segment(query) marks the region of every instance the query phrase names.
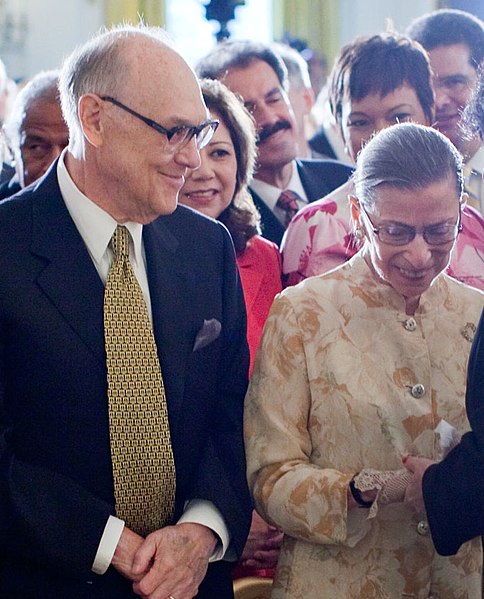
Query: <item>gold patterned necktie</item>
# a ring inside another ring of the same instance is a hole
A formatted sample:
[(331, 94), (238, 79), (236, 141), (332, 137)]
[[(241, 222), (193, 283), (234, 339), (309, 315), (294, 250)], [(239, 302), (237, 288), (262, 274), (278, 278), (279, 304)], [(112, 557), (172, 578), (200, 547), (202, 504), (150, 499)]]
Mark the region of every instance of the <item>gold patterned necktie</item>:
[(117, 226), (111, 241), (114, 257), (108, 273), (104, 298), (104, 321), (108, 387), (110, 438), (116, 507), (116, 515), (125, 521), (128, 527), (144, 536), (164, 525), (172, 516), (175, 493), (175, 469), (171, 443), (165, 393), (154, 336), (144, 297), (129, 260), (129, 232), (124, 226)]

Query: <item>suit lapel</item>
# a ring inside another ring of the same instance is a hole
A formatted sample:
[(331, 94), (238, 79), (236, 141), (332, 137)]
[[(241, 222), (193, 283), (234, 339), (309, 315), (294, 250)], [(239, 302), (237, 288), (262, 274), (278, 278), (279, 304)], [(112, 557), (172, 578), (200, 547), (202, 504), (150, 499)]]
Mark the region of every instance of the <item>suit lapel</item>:
[(45, 266), (38, 276), (37, 281), (38, 285), (63, 317), (99, 360), (105, 361), (103, 325), (103, 298), (104, 288), (81, 237), (64, 204), (57, 181), (56, 162), (47, 174), (35, 188), (36, 197), (32, 204), (33, 227), (32, 231), (31, 250), (33, 254), (42, 257), (45, 261)]
[(186, 360), (192, 350), (194, 335), (192, 326), (194, 310), (189, 301), (193, 297), (188, 280), (184, 275), (183, 254), (179, 247), (179, 243), (162, 217), (144, 227), (143, 236), (147, 265), (147, 270), (152, 308), (154, 334), (158, 349), (166, 392), (171, 426), (175, 427), (184, 392)]
[(309, 169), (305, 168), (303, 163), (299, 160), (296, 160), (296, 163), (300, 179), (306, 194), (309, 203), (310, 203), (324, 196), (325, 195), (323, 191), (321, 191), (324, 187), (324, 181), (321, 181), (321, 178), (314, 178), (310, 176), (311, 174)]
[(249, 189), (254, 202), (261, 216), (262, 233), (263, 237), (272, 241), (279, 246), (281, 242), (285, 229), (285, 228), (265, 202), (250, 188)]

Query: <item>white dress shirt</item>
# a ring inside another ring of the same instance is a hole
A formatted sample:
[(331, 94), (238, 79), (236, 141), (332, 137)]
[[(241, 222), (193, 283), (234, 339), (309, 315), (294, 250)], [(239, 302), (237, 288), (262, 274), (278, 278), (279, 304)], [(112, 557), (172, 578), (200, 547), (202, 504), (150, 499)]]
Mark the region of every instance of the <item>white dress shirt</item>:
[(466, 190), (469, 195), (468, 203), (478, 210), (484, 215), (484, 142), (464, 166), (465, 192)]
[[(68, 211), (78, 230), (101, 279), (105, 285), (113, 254), (109, 243), (118, 223), (106, 212), (93, 202), (79, 190), (68, 173), (64, 160), (67, 149), (65, 149), (58, 162), (57, 173), (60, 190)], [(230, 542), (230, 535), (222, 515), (212, 502), (194, 498), (186, 504), (184, 512), (178, 522), (188, 522), (201, 524), (207, 526), (221, 539), (210, 561), (215, 561), (223, 558)], [(151, 304), (146, 269), (146, 259), (142, 237), (143, 226), (139, 223), (127, 222), (123, 224), (131, 234), (129, 258), (143, 293), (150, 316), (152, 318)], [(124, 521), (111, 515), (107, 522), (91, 569), (98, 574), (104, 574), (109, 566), (124, 528)]]

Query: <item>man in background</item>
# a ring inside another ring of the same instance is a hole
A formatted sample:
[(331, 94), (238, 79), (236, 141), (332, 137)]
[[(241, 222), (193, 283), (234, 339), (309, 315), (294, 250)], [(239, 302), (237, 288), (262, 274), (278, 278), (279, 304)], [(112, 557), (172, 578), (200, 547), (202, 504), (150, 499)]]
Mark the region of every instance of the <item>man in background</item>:
[(296, 160), (298, 132), (288, 95), (288, 83), (287, 70), (280, 56), (268, 45), (250, 41), (234, 41), (220, 44), (197, 65), (198, 76), (219, 79), (235, 93), (239, 94), (254, 118), (258, 135), (258, 158), (256, 171), (250, 190), (255, 203), (261, 214), (262, 235), (279, 245), (288, 224), (297, 211), (308, 203), (322, 197), (346, 181), (351, 173), (351, 168), (338, 162), (317, 160)]
[(297, 156), (300, 158), (317, 158), (322, 156), (313, 153), (308, 143), (308, 139), (313, 133), (313, 125), (311, 121), (311, 111), (314, 104), (315, 97), (310, 78), (308, 66), (301, 54), (295, 49), (283, 43), (274, 43), (272, 47), (282, 59), (287, 69), (288, 77), (288, 96), (294, 114), (297, 131), (297, 141), (298, 151)]
[(436, 117), (435, 126), (450, 139), (461, 153), (465, 162), (465, 190), (469, 196), (469, 203), (484, 214), (484, 145), (479, 135), (469, 135), (462, 121), (462, 114), (469, 101), (476, 86), (479, 70), (484, 58), (484, 25), (480, 19), (463, 11), (451, 9), (442, 9), (422, 16), (414, 20), (407, 30), (407, 35), (420, 43), (427, 50), (433, 74), (433, 84), (436, 101)]
[(68, 130), (61, 111), (58, 87), (59, 77), (59, 71), (44, 71), (34, 76), (19, 93), (16, 97), (3, 128), (8, 147), (14, 160), (15, 174), (0, 187), (0, 199), (10, 196), (33, 182), (43, 175), (68, 144), (69, 138)]

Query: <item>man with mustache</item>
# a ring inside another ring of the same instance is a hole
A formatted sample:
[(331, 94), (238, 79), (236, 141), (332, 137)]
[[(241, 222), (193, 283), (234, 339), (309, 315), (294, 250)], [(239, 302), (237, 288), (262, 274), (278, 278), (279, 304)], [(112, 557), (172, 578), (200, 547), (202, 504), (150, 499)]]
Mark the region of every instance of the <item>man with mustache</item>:
[(407, 35), (420, 43), (427, 50), (434, 76), (433, 81), (436, 103), (436, 127), (451, 140), (463, 156), (465, 163), (464, 173), (465, 179), (465, 190), (469, 196), (469, 204), (484, 213), (484, 144), (478, 135), (470, 136), (462, 122), (462, 114), (471, 97), (477, 82), (479, 68), (483, 65), (484, 55), (484, 24), (479, 18), (460, 10), (442, 9), (422, 16), (413, 21), (407, 31)]
[(298, 210), (308, 203), (320, 198), (346, 181), (351, 173), (350, 167), (334, 161), (312, 160), (296, 160), (297, 150), (297, 129), (292, 109), (287, 95), (288, 85), (287, 70), (282, 60), (268, 45), (250, 41), (234, 41), (220, 44), (197, 65), (198, 76), (222, 80), (233, 92), (241, 96), (245, 105), (254, 117), (258, 135), (258, 159), (256, 172), (250, 188), (255, 203), (261, 214), (262, 235), (279, 245), (287, 225)]

